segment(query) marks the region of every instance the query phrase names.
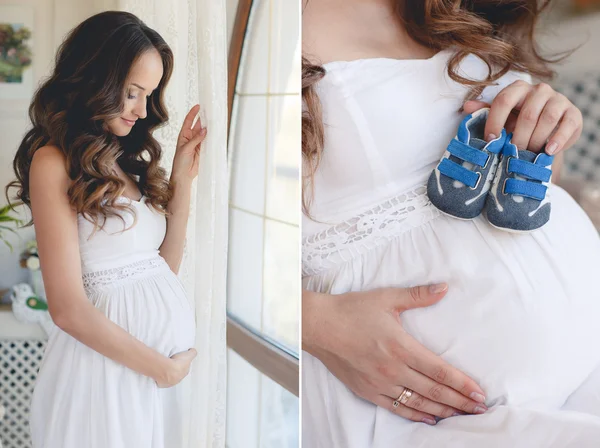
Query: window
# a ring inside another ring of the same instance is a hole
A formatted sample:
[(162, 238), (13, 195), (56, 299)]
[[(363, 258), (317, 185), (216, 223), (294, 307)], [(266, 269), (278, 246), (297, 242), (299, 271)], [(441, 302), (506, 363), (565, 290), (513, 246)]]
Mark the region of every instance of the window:
[(230, 187), (230, 221), (228, 283), (228, 432), (227, 443), (229, 448), (276, 447), (298, 447), (298, 382), (300, 275), (299, 231), (301, 107), (300, 76), (300, 4), (294, 0), (239, 0), (230, 46), (230, 84), (235, 85), (235, 90), (230, 92), (231, 99), (229, 141)]

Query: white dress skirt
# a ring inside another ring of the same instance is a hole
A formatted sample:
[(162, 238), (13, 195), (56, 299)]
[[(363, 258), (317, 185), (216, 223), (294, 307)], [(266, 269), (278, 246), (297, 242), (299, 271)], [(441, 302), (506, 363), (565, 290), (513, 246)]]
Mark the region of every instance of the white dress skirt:
[[(181, 383), (173, 388), (161, 389), (153, 379), (140, 374), (100, 354), (56, 327), (49, 339), (36, 382), (30, 410), (30, 423), (33, 448), (174, 448), (182, 446), (185, 398)], [(78, 219), (79, 240), (83, 275), (82, 281), (89, 300), (111, 320), (142, 342), (168, 357), (193, 347), (195, 338), (195, 318), (182, 284), (157, 251), (166, 233), (166, 218), (146, 204), (144, 196), (141, 201), (118, 198), (133, 205), (138, 219), (133, 227), (123, 232), (123, 223), (118, 217), (109, 217), (104, 229), (91, 236), (93, 225), (80, 215)], [(122, 213), (128, 227), (133, 223), (133, 215)]]
[[(474, 379), (484, 390), (490, 410), (484, 414), (450, 417), (433, 426), (409, 421), (356, 396), (312, 355), (302, 352), (302, 402), (303, 448), (459, 447), (464, 448), (583, 448), (600, 446), (600, 286), (600, 239), (591, 222), (575, 201), (561, 188), (551, 184), (552, 217), (548, 225), (530, 234), (512, 234), (494, 228), (481, 216), (468, 222), (441, 215), (427, 199), (425, 184), (464, 115), (458, 113), (467, 88), (449, 79), (445, 68), (452, 51), (444, 51), (427, 60), (370, 59), (326, 64), (327, 75), (316, 85), (323, 107), (326, 134), (323, 158), (314, 178), (310, 216), (303, 220), (303, 286), (310, 290), (333, 294), (387, 287), (402, 287), (447, 282), (450, 290), (440, 302), (427, 308), (406, 311), (401, 318), (405, 330), (425, 346)], [(460, 64), (463, 75), (483, 80), (487, 71), (481, 60), (471, 55)], [(508, 73), (497, 86), (486, 88), (481, 99), (490, 102), (500, 89), (519, 78), (530, 80), (525, 74)]]

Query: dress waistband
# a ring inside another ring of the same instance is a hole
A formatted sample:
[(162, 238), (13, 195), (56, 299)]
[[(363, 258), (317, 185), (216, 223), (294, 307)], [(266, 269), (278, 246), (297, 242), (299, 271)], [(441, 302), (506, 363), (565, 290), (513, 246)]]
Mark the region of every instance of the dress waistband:
[(118, 286), (130, 281), (139, 279), (154, 275), (163, 271), (171, 269), (161, 256), (157, 256), (118, 267), (104, 270), (89, 272), (82, 275), (83, 285), (86, 290), (109, 286)]
[(423, 185), (386, 200), (354, 217), (335, 225), (315, 234), (302, 238), (302, 266), (303, 276), (315, 275), (337, 266), (371, 250), (414, 228), (418, 227), (441, 214), (430, 202), (426, 192), (427, 188)]

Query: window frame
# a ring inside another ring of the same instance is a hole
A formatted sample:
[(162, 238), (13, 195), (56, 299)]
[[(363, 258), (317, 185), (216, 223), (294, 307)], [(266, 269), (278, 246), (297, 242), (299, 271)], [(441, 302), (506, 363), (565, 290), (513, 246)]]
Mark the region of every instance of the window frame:
[[(258, 332), (228, 312), (227, 317), (227, 346), (233, 350), (259, 371), (296, 396), (299, 397), (299, 358), (285, 349), (275, 341)], [(228, 137), (230, 137), (233, 107), (244, 44), (247, 35), (249, 18), (254, 2), (253, 0), (239, 0), (236, 13), (228, 55)]]

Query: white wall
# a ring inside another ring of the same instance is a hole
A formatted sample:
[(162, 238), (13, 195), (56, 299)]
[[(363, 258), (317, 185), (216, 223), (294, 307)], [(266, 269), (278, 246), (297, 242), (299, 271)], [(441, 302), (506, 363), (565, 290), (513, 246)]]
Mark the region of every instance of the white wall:
[(566, 50), (571, 50), (581, 45), (571, 56), (561, 63), (553, 66), (557, 73), (556, 81), (560, 81), (565, 78), (585, 72), (592, 71), (600, 73), (600, 11), (592, 12), (586, 14), (576, 13), (571, 6), (570, 0), (558, 0), (553, 2), (551, 9), (540, 23), (538, 30), (539, 41), (543, 49), (552, 54)]

